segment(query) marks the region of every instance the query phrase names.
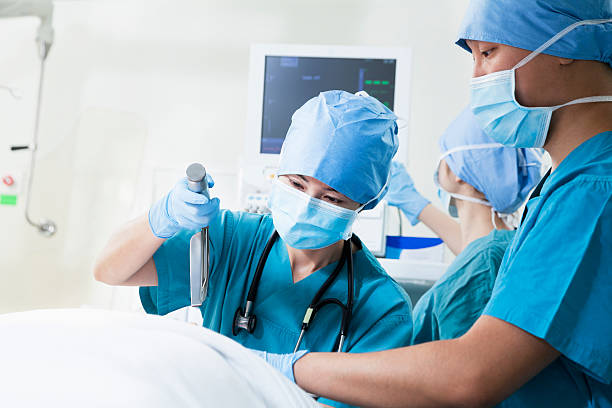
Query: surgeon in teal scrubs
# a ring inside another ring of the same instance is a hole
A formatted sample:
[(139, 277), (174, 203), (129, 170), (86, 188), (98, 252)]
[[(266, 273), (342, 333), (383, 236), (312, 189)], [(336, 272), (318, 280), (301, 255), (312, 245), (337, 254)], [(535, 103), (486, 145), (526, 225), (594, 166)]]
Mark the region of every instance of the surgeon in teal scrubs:
[[(333, 298), (346, 305), (348, 299), (348, 260), (342, 261), (343, 247), (351, 246), (354, 280), (354, 295), (347, 335), (342, 350), (346, 352), (377, 351), (409, 344), (412, 332), (411, 302), (405, 292), (385, 272), (375, 258), (357, 237), (352, 237), (351, 226), (360, 210), (373, 208), (386, 193), (392, 159), (398, 148), (396, 116), (375, 98), (363, 94), (355, 95), (341, 91), (327, 91), (311, 99), (295, 113), (281, 152), (278, 179), (273, 182), (269, 203), (271, 215), (252, 214), (219, 209), (219, 200), (188, 191), (186, 180), (180, 180), (174, 188), (151, 208), (148, 215), (127, 225), (112, 238), (96, 265), (95, 277), (110, 284), (139, 285), (142, 304), (148, 313), (163, 315), (190, 304), (189, 275), (189, 240), (201, 227), (208, 226), (210, 235), (210, 278), (207, 297), (200, 308), (204, 326), (223, 334), (252, 349), (278, 353), (292, 352), (298, 340), (305, 314), (313, 297), (340, 263), (342, 267), (337, 278), (323, 295), (323, 299)], [(333, 304), (320, 308), (300, 344), (302, 350), (335, 351), (338, 345), (338, 335), (343, 315), (339, 305)], [(274, 231), (279, 232), (265, 263), (253, 310), (257, 320), (254, 331), (239, 330), (234, 336), (233, 325), (236, 309), (243, 307), (259, 260)], [(332, 406), (347, 406), (333, 401), (320, 400)]]
[[(410, 176), (401, 164), (394, 162), (387, 202), (400, 208), (413, 225), (421, 221), (447, 242), (455, 243), (457, 237), (458, 255), (435, 285), (419, 299), (413, 311), (413, 344), (436, 340), (457, 338), (466, 333), (482, 313), (490, 297), (503, 256), (515, 233), (516, 214), (541, 177), (541, 159), (533, 149), (520, 149), (504, 147), (490, 138), (482, 131), (469, 106), (454, 120), (439, 141), (441, 155), (436, 168), (435, 181), (438, 186), (438, 194), (447, 213), (438, 210), (416, 190)], [(458, 223), (450, 216), (458, 218)]]
[(489, 302), (475, 324), (460, 338), (423, 343), (395, 350), (355, 355), (335, 355), (331, 353), (309, 353), (295, 358), (268, 356), (268, 361), (292, 366), (296, 382), (309, 392), (359, 405), (417, 407), (460, 406), (481, 407), (500, 405), (506, 407), (612, 407), (612, 3), (608, 0), (471, 0), (457, 43), (470, 52), (474, 62), (470, 107), (481, 127), (492, 139), (510, 147), (542, 147), (551, 155), (552, 167), (528, 202), (525, 216), (503, 260)]

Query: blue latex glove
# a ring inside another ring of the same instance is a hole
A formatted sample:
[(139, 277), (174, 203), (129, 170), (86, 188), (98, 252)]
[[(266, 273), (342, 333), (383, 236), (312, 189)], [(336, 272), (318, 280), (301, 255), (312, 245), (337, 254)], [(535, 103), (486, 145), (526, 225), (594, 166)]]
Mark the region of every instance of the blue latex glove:
[[(181, 230), (191, 230), (200, 229), (207, 226), (214, 219), (218, 212), (220, 203), (218, 198), (209, 199), (206, 195), (190, 191), (188, 188), (187, 178), (183, 178), (177, 183), (169, 193), (154, 204), (149, 211), (149, 224), (154, 235), (160, 238), (169, 238)], [(211, 177), (207, 175), (208, 186), (213, 188), (214, 182)]]
[(276, 354), (258, 350), (250, 349), (250, 350), (264, 360), (270, 365), (279, 371), (291, 381), (295, 383), (295, 379), (293, 369), (294, 364), (310, 351), (304, 350), (300, 350), (295, 353), (287, 354)]
[(413, 180), (406, 170), (403, 164), (393, 161), (392, 163), (391, 178), (387, 194), (385, 198), (390, 205), (399, 207), (414, 227), (419, 221), (418, 217), (422, 211), (430, 202), (426, 199), (415, 189)]

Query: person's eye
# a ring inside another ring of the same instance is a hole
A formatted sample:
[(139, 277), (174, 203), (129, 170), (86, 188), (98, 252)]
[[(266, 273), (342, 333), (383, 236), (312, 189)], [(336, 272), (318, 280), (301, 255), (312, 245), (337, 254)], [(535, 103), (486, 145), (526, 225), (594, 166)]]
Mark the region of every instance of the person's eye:
[(481, 55), (486, 58), (489, 57), (496, 48), (494, 47), (483, 51), (481, 51)]
[(299, 182), (293, 179), (290, 179), (290, 182), (293, 187), (297, 189), (302, 190), (303, 188), (302, 184)]
[(329, 195), (324, 196), (324, 198), (328, 201), (334, 204), (338, 204), (342, 202), (343, 201), (339, 199)]

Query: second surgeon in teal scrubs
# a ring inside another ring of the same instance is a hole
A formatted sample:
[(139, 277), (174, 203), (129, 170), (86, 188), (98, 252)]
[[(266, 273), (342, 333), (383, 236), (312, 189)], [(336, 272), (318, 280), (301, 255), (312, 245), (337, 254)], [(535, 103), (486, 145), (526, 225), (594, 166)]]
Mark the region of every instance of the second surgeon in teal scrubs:
[[(504, 253), (514, 237), (515, 215), (539, 180), (541, 165), (539, 155), (531, 149), (508, 148), (497, 143), (484, 133), (468, 107), (454, 120), (439, 141), (441, 156), (436, 169), (435, 181), (439, 189), (439, 195), (448, 214), (438, 211), (418, 193), (404, 167), (394, 162), (389, 192), (386, 198), (390, 204), (398, 206), (413, 224), (420, 220), (446, 241), (457, 240), (458, 256), (449, 266), (446, 272), (416, 304), (413, 313), (414, 324), (413, 339), (414, 344), (435, 340), (458, 338), (467, 332), (482, 313), (490, 297)], [(458, 217), (458, 224), (451, 217)]]
[[(200, 228), (208, 225), (211, 239), (210, 277), (207, 297), (200, 309), (204, 326), (227, 336), (250, 348), (277, 353), (292, 353), (299, 337), (305, 313), (312, 299), (340, 262), (344, 245), (351, 237), (351, 226), (360, 210), (374, 207), (386, 192), (392, 158), (398, 149), (396, 116), (379, 101), (366, 95), (355, 95), (340, 91), (327, 91), (310, 100), (294, 114), (280, 157), (279, 178), (273, 182), (269, 203), (271, 215), (251, 214), (218, 209), (219, 201), (188, 191), (185, 180), (179, 181), (172, 191), (151, 208), (148, 219), (142, 218), (130, 224), (115, 235), (98, 261), (95, 274), (98, 279), (111, 284), (139, 285), (142, 304), (148, 313), (165, 314), (190, 304), (189, 275), (189, 239)], [(354, 274), (354, 296), (347, 336), (342, 351), (361, 352), (383, 350), (408, 344), (412, 333), (411, 303), (404, 291), (385, 272), (375, 258), (359, 240), (353, 237), (351, 246)], [(303, 350), (335, 351), (342, 317), (341, 309), (334, 304), (320, 308), (299, 346)], [(257, 265), (275, 229), (279, 234), (265, 263), (253, 310), (257, 320), (253, 334), (242, 329), (233, 335), (233, 323), (236, 310), (244, 305)], [(335, 280), (322, 299), (334, 298), (346, 305), (348, 286), (346, 262)], [(346, 406), (332, 401), (324, 402), (334, 406)]]

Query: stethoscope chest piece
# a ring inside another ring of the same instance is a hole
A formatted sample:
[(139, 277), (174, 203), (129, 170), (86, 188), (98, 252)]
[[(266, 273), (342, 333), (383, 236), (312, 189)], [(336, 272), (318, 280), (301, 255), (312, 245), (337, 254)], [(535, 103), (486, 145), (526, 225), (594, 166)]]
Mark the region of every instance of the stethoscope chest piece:
[[(338, 352), (342, 351), (352, 314), (354, 290), (353, 285), (353, 265), (351, 239), (345, 241), (342, 257), (332, 274), (329, 276), (316, 293), (306, 311), (302, 324), (302, 328), (299, 337), (295, 346), (295, 351), (298, 350), (305, 334), (318, 311), (322, 308), (328, 305), (337, 305), (342, 311), (342, 320), (336, 343)], [(260, 258), (252, 281), (248, 293), (245, 308), (238, 307), (234, 315), (232, 330), (233, 335), (237, 336), (240, 330), (245, 330), (251, 335), (254, 331), (257, 323), (257, 319), (253, 311), (258, 287), (266, 260), (276, 239), (278, 238), (278, 233), (275, 231), (269, 240)], [(344, 305), (339, 299), (333, 298), (322, 299), (324, 293), (328, 290), (339, 275), (345, 263), (347, 264), (347, 270), (348, 276), (347, 301)]]
[(256, 316), (253, 314), (247, 316), (241, 306), (236, 311), (234, 317), (232, 329), (233, 336), (237, 336), (238, 332), (242, 329), (246, 330), (251, 335), (254, 331), (256, 326), (257, 320)]

